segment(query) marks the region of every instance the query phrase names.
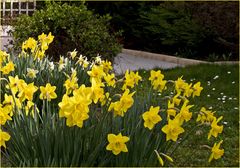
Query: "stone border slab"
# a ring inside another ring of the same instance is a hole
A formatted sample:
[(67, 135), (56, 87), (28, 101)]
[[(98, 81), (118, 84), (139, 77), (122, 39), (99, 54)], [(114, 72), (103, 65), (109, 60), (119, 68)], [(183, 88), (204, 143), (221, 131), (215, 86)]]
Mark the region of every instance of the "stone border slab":
[(239, 64), (239, 61), (228, 61), (210, 62), (204, 61), (191, 59), (183, 58), (181, 58), (173, 56), (161, 54), (152, 53), (148, 52), (135, 50), (127, 49), (122, 49), (122, 53), (131, 55), (136, 56), (147, 58), (154, 59), (167, 62), (173, 63), (181, 65), (191, 65), (204, 63), (205, 64)]

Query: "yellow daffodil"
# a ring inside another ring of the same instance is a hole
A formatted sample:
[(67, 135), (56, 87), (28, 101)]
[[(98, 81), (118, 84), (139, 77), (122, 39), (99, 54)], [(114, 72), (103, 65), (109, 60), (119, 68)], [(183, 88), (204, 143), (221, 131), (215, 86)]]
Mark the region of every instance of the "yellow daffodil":
[(130, 92), (127, 88), (123, 94), (119, 101), (115, 102), (112, 102), (109, 107), (108, 111), (112, 111), (113, 110), (114, 112), (114, 116), (117, 116), (118, 115), (123, 117), (124, 116), (124, 112), (125, 114), (129, 108), (133, 105), (134, 101), (135, 100), (131, 97), (133, 96), (135, 92), (134, 92), (130, 94), (128, 93)]
[(105, 80), (108, 86), (116, 87), (115, 86), (115, 82), (116, 84), (115, 77), (114, 73), (110, 74), (106, 74), (108, 75), (104, 76), (104, 80)]
[(204, 107), (202, 107), (200, 111), (200, 115), (199, 113), (196, 121), (198, 122), (205, 123), (210, 123), (215, 119), (217, 118), (214, 116), (214, 113), (216, 112), (213, 112), (209, 110), (208, 110)]
[(39, 112), (38, 108), (35, 106), (34, 107), (35, 104), (31, 101), (27, 101), (27, 105), (25, 107), (26, 116), (28, 116), (29, 112), (33, 118), (34, 116), (34, 112), (36, 109), (36, 112)]
[(113, 69), (112, 65), (110, 61), (104, 60), (106, 61), (102, 61), (101, 64), (102, 68), (103, 66), (103, 70), (106, 74), (110, 72), (109, 71)]
[(162, 130), (167, 136), (166, 137), (167, 142), (169, 140), (171, 140), (176, 141), (179, 135), (180, 134), (184, 132), (184, 130), (181, 126), (178, 118), (174, 118), (173, 120), (169, 119), (168, 122), (168, 124), (163, 127)]
[(30, 83), (30, 84), (25, 85), (21, 90), (18, 95), (18, 96), (22, 102), (26, 99), (30, 101), (32, 101), (33, 97), (33, 95), (38, 89), (39, 88), (35, 86), (34, 83)]
[(5, 142), (10, 140), (10, 136), (11, 137), (7, 132), (3, 132), (0, 128), (0, 147), (2, 147), (2, 146), (6, 148), (6, 146)]
[(146, 127), (151, 130), (152, 130), (152, 129), (156, 124), (162, 120), (161, 116), (159, 115), (158, 114), (158, 113), (160, 109), (160, 107), (159, 106), (155, 107), (151, 106), (149, 111), (147, 111), (143, 114), (142, 115), (144, 122), (144, 127)]
[(162, 80), (164, 77), (164, 76), (159, 69), (158, 71), (151, 70), (150, 73), (149, 81), (150, 80), (152, 82), (156, 80), (160, 80), (158, 79)]
[(189, 109), (193, 107), (195, 105), (187, 105), (189, 101), (187, 100), (186, 100), (181, 108), (179, 115), (178, 113), (180, 124), (184, 123), (183, 122), (183, 121), (187, 121), (186, 122), (190, 120), (192, 116), (192, 114), (193, 113), (189, 112)]
[(173, 98), (172, 100), (175, 105), (179, 106), (180, 102), (181, 104), (181, 99), (177, 98), (180, 96), (180, 93), (177, 93)]
[(181, 76), (180, 78), (178, 78), (175, 82), (175, 89), (177, 92), (178, 94), (180, 91), (180, 94), (183, 90), (184, 92), (184, 89), (189, 85), (185, 82), (184, 81)]
[(149, 78), (149, 80), (150, 80), (154, 90), (159, 90), (161, 93), (165, 88), (166, 90), (166, 85), (167, 81), (162, 79), (164, 78), (164, 76), (159, 69), (158, 71), (151, 70), (150, 74), (151, 72), (151, 74)]
[(170, 118), (170, 116), (175, 116), (176, 114), (176, 110), (174, 106), (174, 103), (171, 103), (170, 99), (168, 102), (168, 109), (167, 110), (168, 118)]
[(101, 79), (106, 75), (103, 70), (103, 67), (101, 66), (95, 65), (94, 64), (91, 70), (92, 71), (87, 71), (87, 72), (90, 77), (91, 83), (93, 78), (97, 83), (101, 83), (102, 80)]
[(13, 71), (14, 71), (15, 64), (11, 61), (9, 61), (5, 66), (0, 69), (1, 72), (2, 70), (3, 75), (6, 75)]
[(29, 39), (24, 42), (23, 42), (22, 46), (22, 50), (25, 51), (28, 49), (30, 49), (32, 53), (34, 52), (37, 46), (37, 42), (34, 38), (30, 37)]
[(19, 110), (20, 109), (22, 108), (22, 105), (19, 99), (10, 95), (5, 94), (4, 96), (4, 100), (2, 104), (4, 105), (4, 108), (8, 108), (8, 109), (10, 112), (10, 116), (14, 115), (13, 114), (13, 110), (16, 106)]
[(76, 49), (73, 50), (75, 51), (70, 52), (70, 57), (73, 59), (76, 57), (77, 53)]
[(57, 98), (57, 96), (55, 92), (56, 88), (56, 86), (51, 86), (50, 82), (49, 84), (48, 82), (45, 87), (41, 86), (40, 87), (41, 94), (40, 95), (40, 99), (47, 99), (47, 101), (51, 101), (51, 99), (53, 99)]
[(130, 138), (126, 136), (122, 136), (122, 135), (120, 132), (118, 135), (112, 134), (108, 134), (108, 137), (107, 138), (109, 143), (106, 148), (106, 150), (112, 151), (113, 154), (116, 155), (120, 154), (122, 152), (128, 152), (128, 151), (127, 147), (125, 143), (129, 141), (130, 139)]
[(12, 119), (9, 115), (10, 112), (8, 108), (4, 107), (6, 108), (2, 107), (2, 104), (0, 104), (0, 125), (5, 125), (6, 121), (8, 120), (12, 120)]
[(72, 91), (78, 88), (78, 85), (77, 80), (78, 82), (77, 74), (76, 70), (74, 70), (70, 78), (69, 78), (65, 81), (64, 85), (66, 88), (66, 94), (68, 94), (68, 95), (72, 93)]
[(6, 61), (9, 56), (9, 54), (8, 54), (4, 51), (0, 50), (0, 70), (2, 66), (2, 63)]
[(193, 97), (198, 96), (200, 96), (200, 94), (203, 89), (204, 88), (200, 86), (201, 84), (201, 82), (197, 82), (197, 83), (193, 85), (193, 96), (192, 94)]
[(18, 91), (23, 89), (24, 85), (26, 85), (25, 81), (21, 79), (18, 78), (18, 75), (14, 76), (16, 77), (9, 76), (8, 79), (9, 77), (9, 83), (6, 87), (6, 88), (11, 90), (14, 95), (18, 92)]
[(223, 117), (222, 116), (220, 117), (216, 120), (216, 119), (215, 117), (211, 124), (211, 129), (209, 133), (208, 134), (208, 139), (212, 138), (210, 137), (213, 136), (216, 138), (220, 132), (221, 134), (223, 130), (223, 126), (216, 125), (219, 124), (217, 123), (221, 121)]
[(130, 71), (128, 69), (125, 74), (125, 78), (123, 88), (122, 86), (122, 90), (126, 90), (128, 87), (133, 88), (135, 84), (136, 85), (137, 85), (139, 81), (143, 80), (142, 79), (141, 76), (139, 76), (138, 72), (134, 73), (133, 71), (128, 72)]
[(224, 149), (220, 149), (220, 145), (222, 144), (223, 140), (222, 140), (218, 143), (214, 143), (214, 146), (212, 148), (212, 152), (209, 158), (208, 162), (211, 162), (213, 158), (214, 159), (218, 159), (222, 157), (224, 153)]
[(186, 84), (184, 88), (184, 92), (183, 96), (190, 97), (192, 95), (193, 91), (192, 87), (192, 83), (190, 84)]

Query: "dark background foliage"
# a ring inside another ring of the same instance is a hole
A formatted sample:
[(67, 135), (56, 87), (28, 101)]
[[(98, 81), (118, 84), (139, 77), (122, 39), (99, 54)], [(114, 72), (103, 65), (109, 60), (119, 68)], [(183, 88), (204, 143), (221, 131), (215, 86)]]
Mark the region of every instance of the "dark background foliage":
[(88, 8), (93, 10), (97, 13), (104, 14), (109, 13), (112, 17), (111, 23), (115, 30), (121, 29), (124, 31), (122, 41), (125, 48), (144, 50), (154, 52), (163, 53), (198, 59), (209, 59), (209, 55), (216, 55), (218, 60), (237, 60), (239, 53), (238, 49), (239, 37), (239, 2), (158, 2), (87, 2)]
[[(239, 60), (239, 1), (229, 1), (222, 2), (218, 1), (214, 2), (193, 2), (189, 1), (185, 2), (143, 1), (129, 1), (131, 2), (121, 1), (117, 2), (111, 1), (87, 1), (85, 4), (87, 8), (97, 15), (104, 15), (108, 14), (111, 16), (110, 25), (110, 32), (118, 32), (119, 30), (123, 31), (122, 36), (118, 36), (117, 39), (125, 48), (141, 50), (165, 54), (175, 55), (181, 57), (182, 57), (213, 61), (226, 60)], [(61, 1), (60, 3), (66, 3), (77, 6), (81, 6), (83, 2), (77, 1)], [(39, 1), (36, 8), (41, 9), (45, 8), (46, 4), (44, 1)]]

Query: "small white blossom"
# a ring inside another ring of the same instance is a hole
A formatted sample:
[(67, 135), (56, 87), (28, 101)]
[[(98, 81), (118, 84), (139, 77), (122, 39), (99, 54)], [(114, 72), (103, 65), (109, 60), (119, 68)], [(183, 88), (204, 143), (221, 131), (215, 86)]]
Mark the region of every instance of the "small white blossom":
[(232, 97), (229, 97), (229, 100), (232, 100)]
[(227, 125), (227, 122), (223, 122), (224, 125)]
[(216, 88), (212, 88), (213, 92), (215, 89)]
[(213, 78), (214, 80), (219, 78), (219, 76), (217, 75)]
[(207, 96), (208, 97), (210, 97), (209, 93)]
[(225, 103), (225, 101), (221, 101), (224, 103)]
[(229, 71), (226, 73), (231, 74), (231, 72)]
[(225, 93), (220, 93), (222, 95)]
[(212, 106), (210, 106), (209, 108), (211, 111), (212, 107)]
[(216, 98), (219, 100), (221, 100), (221, 98)]
[(238, 107), (234, 107), (235, 110), (238, 110)]
[(232, 81), (232, 84), (235, 84), (235, 81)]

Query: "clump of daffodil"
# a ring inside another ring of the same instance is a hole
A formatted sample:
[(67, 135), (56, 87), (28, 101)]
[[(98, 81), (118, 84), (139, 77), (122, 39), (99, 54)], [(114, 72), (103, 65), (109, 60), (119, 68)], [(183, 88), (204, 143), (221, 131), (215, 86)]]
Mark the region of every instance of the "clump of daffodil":
[(149, 78), (149, 80), (150, 80), (154, 90), (157, 90), (161, 92), (165, 89), (166, 89), (166, 85), (167, 81), (166, 80), (162, 80), (164, 79), (164, 76), (159, 69), (158, 71), (151, 70), (150, 74), (151, 74)]
[(151, 106), (149, 111), (147, 111), (142, 115), (144, 122), (144, 127), (146, 127), (150, 130), (152, 130), (155, 125), (162, 120), (161, 116), (158, 114), (160, 109), (160, 107), (159, 106), (155, 107)]
[(122, 90), (125, 90), (130, 88), (128, 87), (133, 88), (136, 84), (137, 86), (138, 82), (142, 80), (141, 76), (139, 76), (138, 72), (134, 73), (133, 71), (128, 72), (130, 71), (128, 69), (125, 74), (125, 78), (123, 88), (122, 86)]
[(107, 138), (109, 143), (106, 148), (107, 150), (112, 151), (113, 154), (116, 155), (120, 154), (122, 152), (128, 152), (128, 149), (125, 143), (129, 141), (130, 139), (130, 138), (126, 136), (122, 136), (122, 135), (120, 132), (118, 135), (112, 134), (108, 134), (108, 137)]
[(221, 158), (222, 157), (224, 153), (224, 149), (220, 149), (220, 145), (222, 144), (223, 140), (222, 140), (218, 143), (214, 143), (214, 147), (213, 145), (211, 152), (212, 150), (212, 152), (209, 158), (208, 162), (210, 162), (214, 159), (216, 159), (216, 160)]
[(67, 126), (71, 127), (76, 125), (81, 128), (83, 127), (83, 122), (89, 118), (89, 114), (88, 116), (89, 110), (89, 106), (92, 102), (91, 95), (92, 95), (92, 91), (91, 88), (87, 87), (84, 86), (86, 85), (81, 85), (80, 88), (77, 89), (73, 91), (73, 96), (71, 96), (71, 97), (66, 94), (63, 96), (62, 101), (58, 104), (60, 108), (59, 116), (67, 118), (66, 123)]
[(210, 123), (215, 119), (217, 118), (214, 116), (214, 113), (216, 112), (213, 112), (209, 110), (208, 110), (204, 107), (202, 107), (200, 111), (200, 115), (199, 113), (196, 121), (198, 122), (205, 123)]
[(48, 48), (50, 44), (53, 41), (54, 37), (55, 36), (52, 36), (51, 32), (47, 35), (43, 33), (42, 34), (38, 36), (38, 40), (36, 40), (32, 37), (31, 37), (27, 40), (23, 42), (22, 47), (22, 52), (25, 56), (29, 48), (31, 52), (34, 57), (34, 59), (38, 59), (42, 60), (45, 55), (45, 52)]
[(113, 109), (114, 115), (115, 116), (117, 116), (118, 115), (123, 117), (124, 115), (127, 111), (133, 104), (134, 103), (134, 99), (131, 97), (133, 96), (135, 92), (134, 92), (130, 94), (128, 93), (131, 92), (127, 89), (126, 89), (121, 97), (119, 101), (113, 102), (112, 101), (109, 107), (108, 111), (112, 111)]
[(49, 84), (48, 82), (44, 88), (44, 86), (40, 86), (40, 89), (41, 93), (39, 97), (39, 98), (43, 100), (44, 99), (48, 100), (46, 101), (51, 101), (51, 99), (53, 99), (57, 98), (57, 94), (55, 93), (56, 87), (57, 86), (51, 86), (50, 82)]

